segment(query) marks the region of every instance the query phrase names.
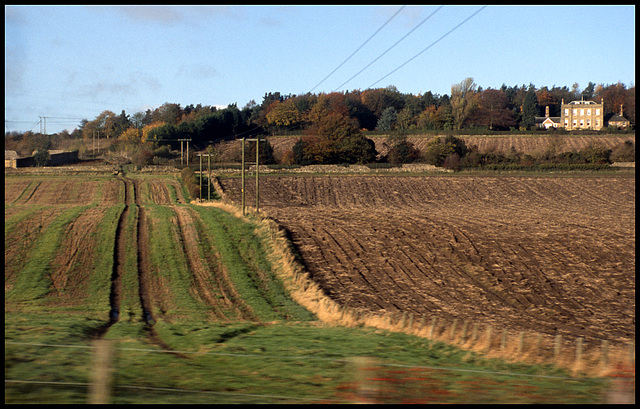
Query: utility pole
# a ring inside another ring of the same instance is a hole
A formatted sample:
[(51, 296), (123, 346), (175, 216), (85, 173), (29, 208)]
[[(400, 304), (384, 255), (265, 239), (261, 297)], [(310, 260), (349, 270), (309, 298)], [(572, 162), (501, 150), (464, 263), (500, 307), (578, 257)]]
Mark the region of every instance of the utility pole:
[(198, 154), (198, 155), (200, 159), (200, 200), (202, 203), (202, 156), (207, 156), (208, 158), (208, 168), (207, 172), (208, 176), (208, 200), (212, 199), (211, 198), (211, 193), (210, 195), (211, 187), (211, 167), (210, 157), (214, 155), (212, 154)]
[[(43, 116), (39, 116), (40, 120), (40, 133), (46, 135), (46, 118), (48, 117)], [(44, 124), (44, 129), (43, 127)]]
[(181, 150), (181, 166), (183, 163), (183, 142), (187, 141), (187, 154), (186, 163), (188, 166), (189, 162), (189, 141), (191, 141), (191, 139), (178, 139), (179, 142), (180, 140)]
[(241, 189), (242, 197), (242, 214), (245, 215), (245, 164), (250, 166), (254, 163), (245, 163), (245, 140), (250, 142), (255, 141), (256, 143), (256, 159), (255, 163), (256, 169), (255, 168), (256, 176), (256, 212), (260, 211), (259, 210), (259, 142), (266, 140), (258, 138), (252, 139), (248, 139), (242, 138), (242, 191)]

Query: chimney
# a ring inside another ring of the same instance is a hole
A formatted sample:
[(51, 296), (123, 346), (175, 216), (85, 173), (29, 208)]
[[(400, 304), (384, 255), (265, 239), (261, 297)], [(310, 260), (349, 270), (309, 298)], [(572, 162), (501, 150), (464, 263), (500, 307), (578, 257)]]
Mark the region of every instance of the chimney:
[(545, 116), (547, 117), (551, 116), (549, 114), (549, 106), (547, 105), (545, 109)]
[(621, 104), (620, 115), (622, 118), (623, 116), (623, 104)]

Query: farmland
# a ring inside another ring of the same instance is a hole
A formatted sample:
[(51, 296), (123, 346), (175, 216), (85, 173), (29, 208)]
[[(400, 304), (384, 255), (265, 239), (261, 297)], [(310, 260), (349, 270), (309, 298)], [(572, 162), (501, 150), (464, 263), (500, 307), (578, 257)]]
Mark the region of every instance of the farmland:
[[(531, 333), (560, 334), (570, 338), (582, 337), (591, 341), (606, 339), (613, 342), (629, 342), (635, 339), (635, 182), (633, 175), (604, 177), (592, 176), (464, 176), (435, 175), (407, 177), (371, 176), (293, 177), (264, 177), (261, 181), (261, 210), (287, 229), (311, 277), (339, 304), (370, 313), (401, 312), (483, 323)], [(236, 202), (240, 200), (240, 184), (238, 178), (220, 178), (228, 198)], [(254, 184), (248, 183), (246, 196), (253, 197)]]
[[(175, 174), (26, 175), (5, 177), (5, 402), (83, 402), (90, 379), (90, 342), (98, 338), (119, 343), (115, 373), (116, 403), (155, 402), (210, 402), (205, 395), (175, 395), (176, 391), (228, 394), (232, 397), (218, 402), (263, 401), (294, 401), (304, 394), (316, 402), (338, 400), (352, 387), (352, 370), (344, 356), (371, 355), (382, 363), (465, 368), (470, 376), (447, 371), (440, 375), (377, 368), (389, 377), (406, 377), (414, 392), (387, 396), (385, 403), (411, 397), (449, 402), (466, 402), (470, 393), (485, 402), (549, 402), (549, 388), (564, 388), (559, 402), (599, 402), (604, 388), (599, 380), (576, 380), (555, 368), (519, 366), (484, 358), (419, 337), (382, 331), (361, 324), (355, 328), (323, 327), (334, 306), (374, 314), (407, 312), (419, 317), (468, 320), (516, 331), (522, 330), (624, 344), (635, 339), (635, 180), (632, 174), (549, 177), (491, 177), (427, 174), (419, 176), (271, 176), (260, 179), (261, 208), (269, 221), (284, 229), (305, 272), (290, 280), (282, 271), (270, 233), (257, 215), (241, 218), (227, 206), (196, 206)], [(491, 375), (491, 371), (536, 373), (555, 380), (508, 381), (485, 395), (474, 385), (503, 384), (506, 375)], [(219, 177), (225, 203), (239, 203), (239, 178)], [(301, 307), (310, 300), (320, 301), (313, 307)], [(254, 197), (250, 182), (247, 195)]]

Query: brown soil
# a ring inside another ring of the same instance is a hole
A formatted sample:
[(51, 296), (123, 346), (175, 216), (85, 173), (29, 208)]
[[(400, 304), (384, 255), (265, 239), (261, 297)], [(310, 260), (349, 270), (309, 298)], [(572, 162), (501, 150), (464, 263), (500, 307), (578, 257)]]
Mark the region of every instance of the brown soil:
[[(260, 183), (260, 208), (288, 230), (311, 276), (332, 299), (345, 306), (371, 312), (410, 312), (418, 315), (468, 320), (510, 329), (624, 342), (635, 339), (635, 177), (400, 177), (346, 176), (342, 177), (264, 177)], [(221, 179), (226, 195), (237, 203), (240, 199), (240, 180)], [(254, 186), (247, 183), (248, 204), (253, 200)]]

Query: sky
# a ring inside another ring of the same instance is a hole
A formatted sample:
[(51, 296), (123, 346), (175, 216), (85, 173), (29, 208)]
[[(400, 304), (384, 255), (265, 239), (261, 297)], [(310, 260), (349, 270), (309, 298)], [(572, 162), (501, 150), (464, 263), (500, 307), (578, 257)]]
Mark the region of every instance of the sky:
[(234, 103), (241, 109), (252, 100), (260, 104), (267, 92), (298, 95), (348, 91), (395, 86), (400, 93), (450, 95), (451, 86), (471, 77), (483, 89), (517, 85), (585, 87), (590, 83), (635, 85), (635, 5), (585, 6), (424, 5), (215, 6), (5, 6), (5, 131), (40, 131), (45, 123), (47, 134), (76, 129), (82, 119), (92, 120), (106, 110), (130, 115), (168, 103), (218, 106), (222, 108)]

